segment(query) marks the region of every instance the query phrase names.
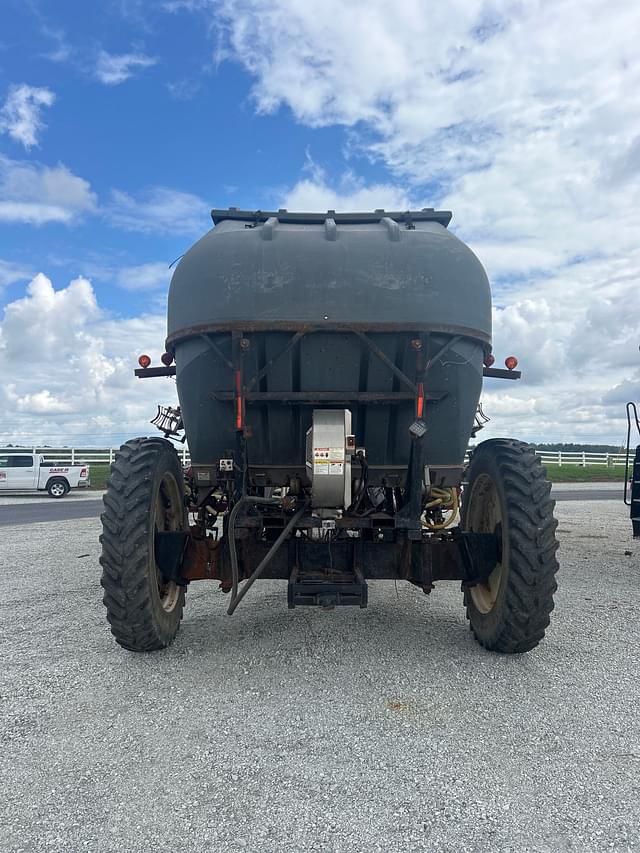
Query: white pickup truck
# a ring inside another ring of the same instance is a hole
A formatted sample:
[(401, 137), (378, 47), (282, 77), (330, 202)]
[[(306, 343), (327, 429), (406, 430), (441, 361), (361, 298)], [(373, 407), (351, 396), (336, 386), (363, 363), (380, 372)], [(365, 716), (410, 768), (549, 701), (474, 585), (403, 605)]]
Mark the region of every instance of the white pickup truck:
[(0, 451), (0, 495), (7, 492), (47, 491), (52, 498), (63, 498), (71, 488), (90, 486), (89, 465), (71, 465), (64, 463), (45, 462), (43, 455), (16, 451)]

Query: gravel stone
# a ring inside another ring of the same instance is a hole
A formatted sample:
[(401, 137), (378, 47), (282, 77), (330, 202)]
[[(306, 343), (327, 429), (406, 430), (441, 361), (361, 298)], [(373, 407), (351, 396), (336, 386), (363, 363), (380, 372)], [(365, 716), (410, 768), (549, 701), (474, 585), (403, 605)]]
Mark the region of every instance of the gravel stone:
[(0, 627), (0, 850), (4, 853), (235, 851), (368, 851), (540, 851), (640, 851), (640, 751), (639, 666), (640, 543), (633, 541), (625, 507), (612, 501), (569, 502), (557, 505), (561, 546), (556, 609), (547, 636), (539, 648), (523, 656), (500, 657), (479, 648), (467, 628), (459, 585), (440, 583), (429, 598), (407, 584), (371, 583), (369, 609), (287, 610), (285, 582), (258, 582), (232, 618), (223, 614), (228, 600), (213, 583), (192, 583), (180, 633), (170, 649), (146, 655), (124, 652), (110, 636), (101, 599), (97, 518), (0, 528), (1, 605)]

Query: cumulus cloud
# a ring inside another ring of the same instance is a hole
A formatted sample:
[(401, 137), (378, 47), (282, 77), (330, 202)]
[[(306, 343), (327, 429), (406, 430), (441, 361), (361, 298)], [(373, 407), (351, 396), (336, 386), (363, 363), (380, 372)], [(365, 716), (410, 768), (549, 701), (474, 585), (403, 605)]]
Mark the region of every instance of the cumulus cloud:
[(39, 225), (48, 222), (72, 223), (84, 213), (94, 211), (96, 204), (96, 197), (87, 181), (75, 175), (65, 166), (60, 164), (52, 168), (32, 162), (12, 160), (0, 154), (0, 222), (19, 222)]
[(367, 157), (391, 176), (370, 187), (352, 176), (355, 193), (339, 177), (304, 173), (282, 199), (286, 207), (348, 208), (405, 207), (404, 201), (454, 210), (452, 229), (480, 255), (494, 284), (494, 342), (499, 359), (512, 352), (521, 357), (523, 383), (486, 383), (486, 409), (500, 415), (484, 434), (509, 433), (537, 439), (613, 438), (624, 433), (620, 398), (636, 387), (640, 333), (636, 282), (640, 273), (637, 239), (640, 228), (640, 64), (636, 59), (637, 8), (631, 4), (612, 13), (606, 0), (569, 0), (560, 4), (508, 4), (498, 7), (476, 0), (438, 5), (409, 0), (390, 13), (386, 0), (329, 0), (321, 5), (275, 0), (267, 8), (256, 0), (200, 0), (179, 5), (210, 16), (222, 45), (217, 56), (239, 62), (254, 77), (252, 96), (258, 113), (288, 109), (297, 121), (311, 127), (344, 126), (347, 157)]
[(51, 280), (40, 272), (28, 285), (25, 296), (7, 304), (0, 327), (0, 370), (9, 380), (0, 390), (3, 419), (0, 425), (0, 443), (116, 443), (126, 436), (153, 432), (148, 422), (155, 413), (157, 402), (175, 403), (175, 382), (167, 380), (143, 382), (134, 377), (133, 372), (139, 352), (149, 352), (156, 360), (163, 349), (166, 327), (165, 314), (126, 319), (112, 318), (99, 307), (92, 285), (86, 278), (78, 278), (56, 290)]
[(635, 32), (640, 21), (633, 5), (611, 16), (609, 3), (599, 0), (586, 4), (576, 0), (554, 5), (509, 4), (499, 11), (483, 2), (459, 2), (442, 6), (411, 0), (390, 12), (385, 0), (328, 1), (320, 7), (291, 0), (275, 0), (267, 9), (256, 0), (228, 0), (216, 5), (215, 21), (224, 40), (224, 52), (243, 64), (254, 77), (253, 97), (259, 113), (288, 107), (297, 120), (313, 127), (341, 124), (350, 130), (350, 148), (385, 164), (413, 196), (430, 194), (430, 203), (452, 208), (462, 236), (488, 248), (492, 267), (501, 274), (551, 269), (598, 250), (616, 254), (633, 245), (640, 226), (639, 112), (640, 64), (636, 62)]
[(118, 85), (131, 78), (137, 69), (147, 68), (156, 65), (159, 59), (140, 53), (114, 54), (101, 50), (98, 56), (95, 72), (96, 78), (106, 85)]
[(106, 217), (113, 225), (127, 230), (148, 233), (180, 234), (194, 237), (199, 236), (211, 225), (210, 206), (196, 195), (164, 187), (154, 187), (140, 193), (137, 197), (120, 190), (112, 190), (110, 203), (105, 208)]
[(307, 155), (304, 176), (292, 187), (285, 192), (280, 205), (292, 211), (322, 211), (331, 209), (345, 211), (372, 210), (383, 208), (390, 210), (407, 210), (412, 204), (406, 191), (393, 183), (366, 185), (364, 181), (350, 171), (343, 173), (335, 184), (331, 183), (324, 170)]
[(0, 112), (0, 132), (6, 133), (27, 148), (37, 145), (37, 138), (39, 133), (45, 126), (41, 118), (42, 108), (51, 106), (55, 100), (54, 92), (46, 88), (33, 87), (25, 84), (11, 86)]

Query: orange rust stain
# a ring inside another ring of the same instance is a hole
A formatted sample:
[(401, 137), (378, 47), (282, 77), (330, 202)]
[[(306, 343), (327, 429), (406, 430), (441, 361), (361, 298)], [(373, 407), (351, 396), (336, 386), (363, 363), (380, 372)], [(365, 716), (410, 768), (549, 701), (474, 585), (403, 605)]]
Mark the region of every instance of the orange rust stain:
[(411, 707), (409, 703), (397, 700), (387, 701), (386, 706), (388, 710), (399, 712), (406, 711)]

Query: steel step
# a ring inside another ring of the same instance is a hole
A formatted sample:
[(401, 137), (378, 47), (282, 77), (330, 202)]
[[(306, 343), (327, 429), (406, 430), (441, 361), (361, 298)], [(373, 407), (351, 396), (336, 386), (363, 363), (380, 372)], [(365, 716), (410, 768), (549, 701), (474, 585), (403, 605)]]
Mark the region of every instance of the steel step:
[(305, 572), (295, 567), (289, 579), (287, 596), (289, 609), (299, 606), (318, 606), (328, 610), (338, 606), (358, 606), (366, 609), (368, 601), (368, 588), (363, 576), (358, 572), (350, 574), (330, 570)]

